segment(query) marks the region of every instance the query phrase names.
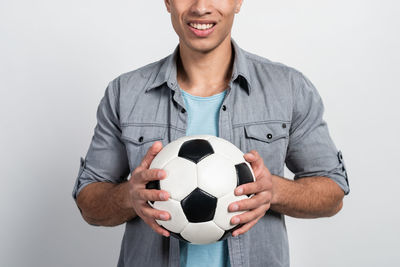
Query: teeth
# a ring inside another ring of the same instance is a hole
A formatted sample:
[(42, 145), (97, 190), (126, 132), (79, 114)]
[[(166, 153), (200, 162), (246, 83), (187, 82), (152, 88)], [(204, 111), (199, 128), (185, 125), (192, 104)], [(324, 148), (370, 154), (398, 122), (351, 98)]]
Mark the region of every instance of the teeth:
[(190, 26), (197, 29), (202, 30), (204, 30), (212, 28), (215, 25), (213, 24), (204, 24), (190, 23)]

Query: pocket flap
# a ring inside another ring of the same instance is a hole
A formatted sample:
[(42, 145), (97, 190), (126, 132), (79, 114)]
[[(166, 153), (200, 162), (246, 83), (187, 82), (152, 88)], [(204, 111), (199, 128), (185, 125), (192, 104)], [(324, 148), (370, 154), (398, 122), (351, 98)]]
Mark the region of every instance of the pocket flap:
[(269, 143), (281, 138), (287, 138), (288, 136), (289, 123), (287, 122), (268, 122), (268, 123), (245, 125), (245, 132), (247, 137)]
[(146, 126), (131, 125), (127, 126), (123, 126), (122, 129), (122, 133), (121, 137), (122, 139), (133, 143), (139, 145), (146, 143), (163, 139), (165, 135), (166, 128), (162, 126)]

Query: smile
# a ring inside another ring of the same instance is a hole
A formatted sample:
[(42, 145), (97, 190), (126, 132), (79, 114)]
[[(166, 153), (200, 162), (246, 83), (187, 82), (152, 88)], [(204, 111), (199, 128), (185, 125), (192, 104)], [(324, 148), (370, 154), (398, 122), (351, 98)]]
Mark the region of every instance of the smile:
[(214, 27), (215, 24), (211, 23), (213, 24), (205, 24), (193, 23), (189, 23), (190, 27), (194, 28), (198, 30), (206, 30), (211, 28)]
[(211, 35), (215, 28), (216, 23), (214, 23), (210, 21), (205, 21), (204, 23), (194, 22), (190, 22), (187, 24), (189, 29), (194, 35), (195, 36), (199, 38), (203, 38), (207, 37)]

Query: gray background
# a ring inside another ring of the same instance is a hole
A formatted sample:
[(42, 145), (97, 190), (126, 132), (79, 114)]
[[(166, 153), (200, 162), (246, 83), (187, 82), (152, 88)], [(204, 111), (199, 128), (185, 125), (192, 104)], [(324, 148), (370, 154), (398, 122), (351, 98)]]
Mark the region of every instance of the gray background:
[[(0, 266), (116, 266), (123, 227), (108, 228), (88, 226), (82, 219), (71, 197), (71, 191), (79, 166), (79, 157), (85, 155), (95, 126), (95, 111), (108, 82), (118, 75), (159, 59), (171, 53), (178, 41), (162, 1), (98, 1), (0, 0), (0, 174)], [(292, 266), (399, 266), (399, 185), (398, 167), (399, 163), (399, 85), (400, 69), (399, 2), (394, 0), (280, 1), (245, 1), (234, 25), (233, 36), (242, 48), (268, 58), (297, 68), (313, 81), (323, 98), (326, 106), (325, 118), (338, 148), (343, 151), (350, 178), (351, 192), (344, 202), (344, 208), (335, 218), (308, 220), (287, 218)]]

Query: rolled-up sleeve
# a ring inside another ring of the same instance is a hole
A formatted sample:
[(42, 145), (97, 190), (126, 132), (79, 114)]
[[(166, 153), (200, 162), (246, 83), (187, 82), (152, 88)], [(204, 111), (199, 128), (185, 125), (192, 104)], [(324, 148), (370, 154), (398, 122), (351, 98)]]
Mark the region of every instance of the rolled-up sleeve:
[(121, 139), (121, 130), (119, 121), (118, 104), (118, 97), (117, 82), (114, 81), (109, 84), (101, 101), (98, 107), (97, 114), (97, 124), (87, 153), (85, 158), (81, 158), (79, 172), (73, 190), (72, 195), (75, 200), (80, 191), (88, 184), (96, 182), (105, 182), (118, 183), (126, 180), (129, 174), (129, 165), (125, 146)]
[(327, 125), (323, 118), (324, 107), (321, 98), (312, 83), (300, 73), (294, 82), (294, 98), (292, 122), (289, 134), (289, 140), (286, 158), (286, 165), (295, 175), (294, 179), (305, 177), (320, 176), (331, 178), (334, 181), (341, 187), (345, 194), (349, 194), (349, 186), (346, 168), (344, 162), (342, 152), (337, 150), (329, 134)]

